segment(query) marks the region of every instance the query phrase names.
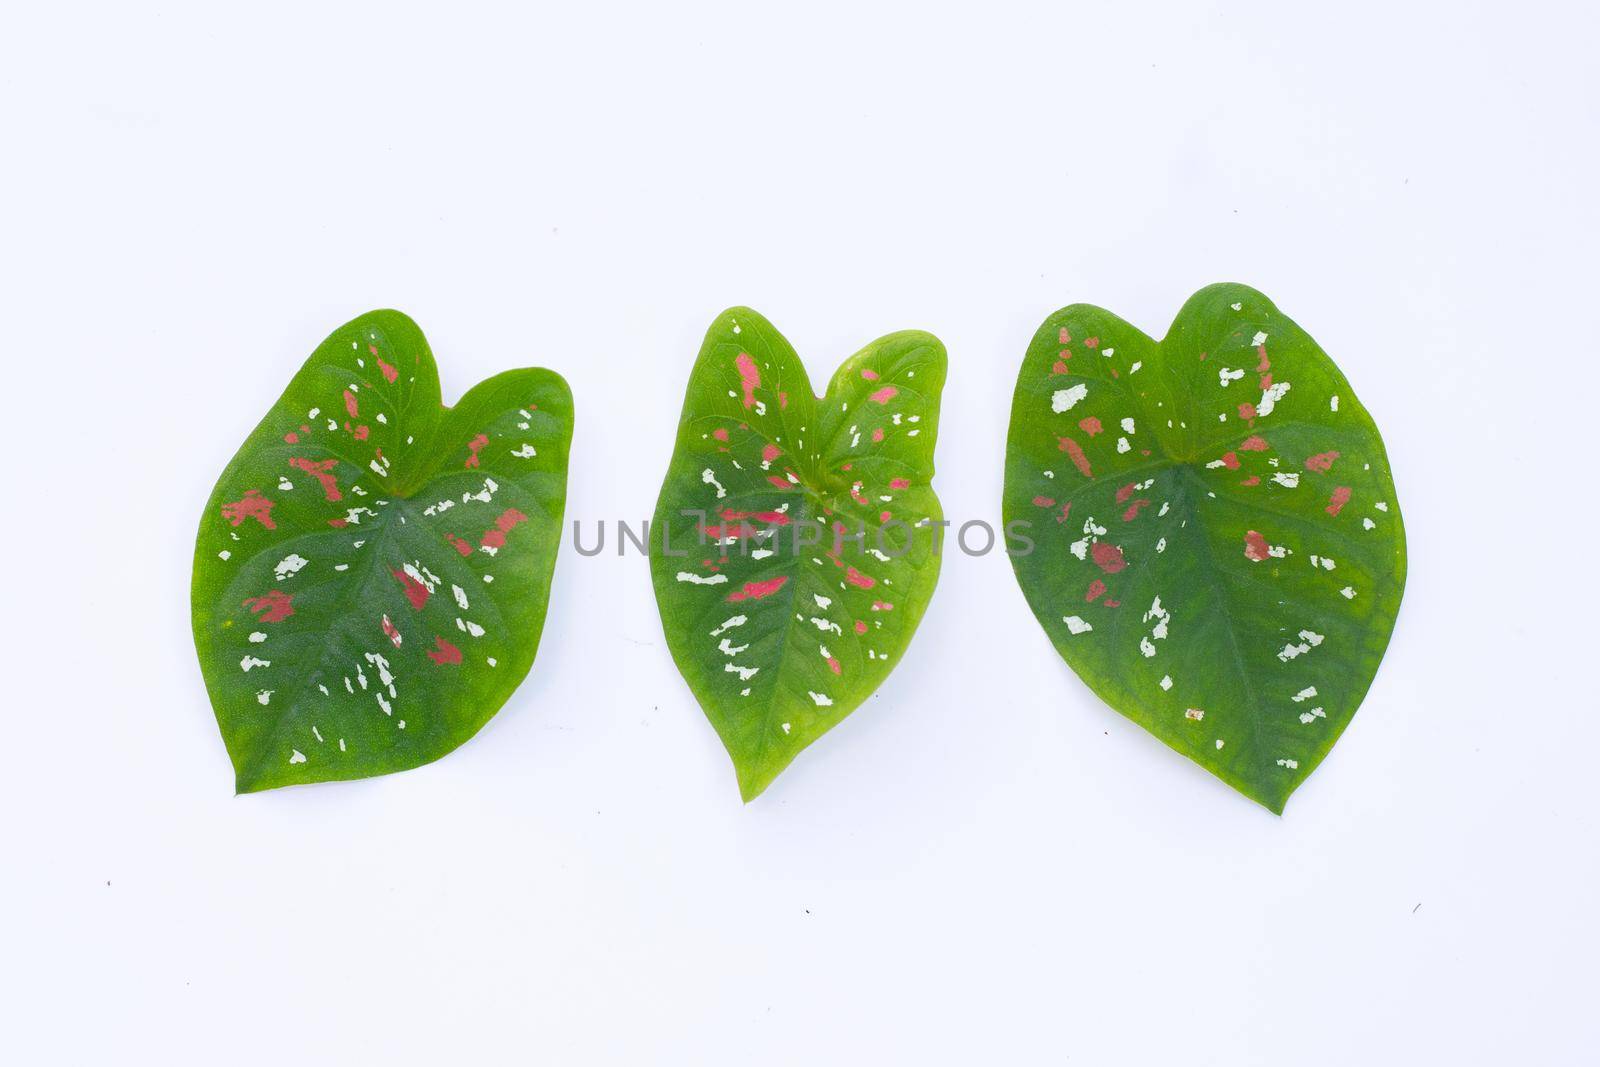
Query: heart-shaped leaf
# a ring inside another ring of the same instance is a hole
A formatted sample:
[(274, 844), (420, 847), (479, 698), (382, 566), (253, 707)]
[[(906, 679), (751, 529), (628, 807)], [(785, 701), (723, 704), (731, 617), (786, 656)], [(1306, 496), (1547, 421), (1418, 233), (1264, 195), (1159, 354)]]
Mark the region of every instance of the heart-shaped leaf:
[(1075, 304), (1048, 317), (1029, 347), (1016, 386), (1007, 450), (1004, 519), (1032, 522), (1033, 551), (1012, 555), (1018, 580), (1034, 612), (1064, 659), (1111, 706), (1275, 813), (1323, 758), (1348, 723), (1372, 681), (1394, 625), (1405, 578), (1404, 534), (1389, 466), (1377, 428), (1336, 366), (1304, 331), (1248, 286), (1211, 285), (1188, 300), (1161, 343), (1100, 308)]
[(376, 311), (344, 325), (319, 346), (223, 472), (200, 523), (192, 589), (193, 627), (202, 670), (242, 793), (305, 782), (361, 778), (419, 766), (443, 756), (468, 739), (492, 717), (531, 668), (543, 624), (560, 533), (573, 411), (570, 393), (561, 376), (542, 368), (508, 371), (473, 387), (453, 410), (443, 407), (435, 361), (417, 325), (397, 311)]
[(843, 362), (819, 400), (794, 349), (770, 323), (746, 307), (720, 314), (708, 332), (690, 379), (675, 448), (653, 521), (650, 546), (653, 579), (668, 644), (681, 672), (732, 756), (744, 800), (753, 799), (806, 747), (852, 711), (884, 680), (911, 639), (937, 581), (942, 513), (930, 484), (946, 353), (937, 338), (915, 330), (884, 336)]

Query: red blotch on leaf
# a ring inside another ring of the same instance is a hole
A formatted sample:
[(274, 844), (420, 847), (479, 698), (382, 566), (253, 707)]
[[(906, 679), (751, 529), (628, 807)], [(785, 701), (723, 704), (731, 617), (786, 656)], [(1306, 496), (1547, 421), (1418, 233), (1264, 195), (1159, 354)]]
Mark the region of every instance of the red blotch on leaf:
[(1337, 516), (1350, 499), (1352, 491), (1348, 486), (1340, 486), (1335, 488), (1330, 497), (1329, 503), (1325, 510), (1330, 516)]
[(1092, 477), (1092, 471), (1090, 463), (1080, 445), (1070, 437), (1059, 437), (1058, 446), (1060, 450), (1066, 452), (1080, 473), (1086, 477)]
[(221, 513), (233, 527), (237, 527), (248, 518), (253, 518), (268, 530), (276, 529), (276, 525), (270, 515), (275, 503), (255, 489), (247, 490), (240, 500), (221, 505)]
[(462, 654), (459, 648), (441, 636), (436, 636), (436, 650), (428, 650), (427, 655), (434, 663), (442, 665), (459, 665), (462, 661)]
[(1079, 421), (1078, 426), (1084, 432), (1091, 438), (1103, 432), (1102, 424), (1098, 417), (1092, 416), (1087, 416)]
[(1259, 562), (1268, 559), (1270, 554), (1270, 547), (1263, 535), (1256, 531), (1251, 530), (1246, 532), (1244, 539), (1244, 554), (1247, 559), (1254, 562)]
[[(1238, 451), (1266, 451), (1268, 447), (1266, 440), (1258, 435), (1252, 435), (1240, 443), (1238, 447)], [(1253, 417), (1253, 408), (1252, 413), (1251, 417)]]
[(343, 498), (335, 478), (331, 473), (338, 461), (332, 458), (318, 461), (302, 457), (294, 457), (289, 460), (289, 466), (307, 473), (318, 481), (325, 495), (325, 499), (330, 502), (337, 502)]
[(746, 409), (751, 408), (755, 402), (754, 390), (760, 386), (761, 381), (758, 369), (752, 357), (746, 353), (740, 351), (735, 360), (735, 365), (743, 392), (743, 404)]
[(506, 542), (506, 535), (516, 526), (527, 521), (527, 517), (517, 509), (511, 508), (502, 513), (496, 520), (494, 526), (489, 529), (482, 535), (481, 542), (482, 546), (497, 549), (503, 547)]
[(852, 566), (847, 568), (846, 581), (855, 586), (862, 589), (872, 588), (876, 583), (875, 579), (860, 572)]
[(488, 443), (488, 438), (481, 432), (468, 442), (469, 455), (464, 462), (464, 469), (478, 468), (480, 464), (480, 452)]
[(273, 589), (260, 596), (245, 599), (243, 605), (255, 613), (259, 622), (268, 623), (277, 623), (294, 614), (292, 603), (292, 595), (277, 589)]
[(1333, 464), (1340, 456), (1340, 452), (1331, 450), (1326, 452), (1310, 455), (1305, 461), (1305, 467), (1309, 470), (1316, 472), (1326, 472), (1331, 469)]
[(1084, 600), (1087, 602), (1093, 602), (1106, 593), (1107, 587), (1103, 581), (1097, 578), (1091, 581), (1086, 591)]
[(788, 580), (787, 576), (780, 576), (775, 578), (757, 582), (746, 582), (741, 589), (729, 594), (725, 599), (730, 602), (738, 602), (746, 600), (759, 599), (772, 595), (784, 586)]
[(1122, 551), (1119, 547), (1103, 542), (1097, 542), (1092, 545), (1090, 551), (1093, 562), (1097, 565), (1106, 573), (1114, 574), (1126, 568), (1126, 561)]
[(430, 592), (427, 587), (403, 570), (393, 570), (392, 575), (400, 581), (404, 589), (404, 593), (414, 610), (422, 611), (430, 596)]

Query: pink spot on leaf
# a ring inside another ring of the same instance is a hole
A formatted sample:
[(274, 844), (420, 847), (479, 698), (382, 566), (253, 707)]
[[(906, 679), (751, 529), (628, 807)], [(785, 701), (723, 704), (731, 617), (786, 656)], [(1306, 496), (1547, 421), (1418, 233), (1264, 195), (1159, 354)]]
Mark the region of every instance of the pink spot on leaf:
[(759, 371), (752, 357), (746, 353), (740, 351), (735, 360), (735, 365), (743, 392), (743, 406), (748, 409), (754, 405), (755, 401), (754, 390), (760, 386), (761, 382)]
[(745, 583), (740, 590), (730, 593), (725, 599), (730, 602), (737, 602), (764, 598), (775, 593), (785, 585), (788, 580), (787, 575), (762, 581)]
[(1058, 442), (1059, 449), (1066, 452), (1075, 466), (1084, 477), (1092, 477), (1092, 471), (1090, 463), (1080, 445), (1070, 437), (1059, 437)]
[(526, 516), (514, 507), (503, 512), (496, 520), (494, 526), (484, 532), (480, 544), (485, 547), (498, 549), (504, 546), (506, 542), (506, 536), (515, 526), (528, 521)]
[(859, 588), (872, 588), (876, 583), (875, 579), (862, 573), (852, 566), (847, 568), (846, 581)]
[(422, 611), (429, 598), (430, 592), (427, 587), (403, 570), (393, 570), (392, 575), (400, 581), (404, 589), (404, 593), (414, 610)]
[(1118, 547), (1104, 542), (1095, 542), (1090, 549), (1092, 561), (1106, 573), (1113, 574), (1120, 572), (1127, 566), (1122, 550)]
[(223, 504), (220, 509), (223, 516), (233, 527), (237, 527), (247, 519), (252, 518), (259, 522), (265, 529), (276, 529), (276, 525), (270, 515), (275, 503), (255, 489), (247, 490), (240, 500)]
[(316, 479), (324, 492), (326, 501), (337, 502), (343, 498), (335, 477), (331, 473), (338, 461), (332, 458), (319, 461), (301, 457), (293, 457), (288, 461), (290, 467), (304, 472)]
[(243, 605), (255, 613), (258, 621), (264, 623), (277, 623), (294, 614), (291, 604), (293, 596), (277, 589), (273, 589), (260, 596), (245, 599)]
[(462, 661), (462, 654), (459, 648), (441, 636), (436, 636), (436, 650), (428, 650), (427, 655), (435, 663), (441, 665), (459, 665)]

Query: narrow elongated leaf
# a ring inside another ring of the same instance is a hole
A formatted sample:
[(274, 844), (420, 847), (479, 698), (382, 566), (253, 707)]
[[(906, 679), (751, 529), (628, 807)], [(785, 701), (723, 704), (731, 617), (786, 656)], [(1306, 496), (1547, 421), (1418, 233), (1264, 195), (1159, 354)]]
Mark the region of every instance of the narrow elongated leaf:
[(1352, 717), (1374, 676), (1395, 622), (1405, 577), (1405, 533), (1379, 432), (1340, 371), (1310, 337), (1258, 292), (1230, 284), (1210, 286), (1189, 299), (1160, 343), (1103, 309), (1077, 304), (1049, 316), (1031, 343), (1017, 382), (1008, 441), (1004, 503), (1006, 521), (1031, 521), (1034, 551), (1013, 556), (1015, 572), (1031, 607), (1062, 656), (1099, 696), (1165, 742), (1275, 812), (1321, 761)]
[(193, 627), (202, 670), (242, 793), (298, 783), (366, 777), (414, 767), (442, 757), (469, 738), (493, 716), (530, 669), (543, 625), (561, 525), (573, 411), (569, 389), (558, 374), (537, 368), (505, 372), (472, 388), (454, 409), (443, 408), (435, 361), (417, 325), (397, 311), (375, 311), (344, 325), (319, 346), (224, 471), (199, 523), (192, 590)]
[(912, 331), (883, 336), (844, 362), (819, 400), (795, 351), (770, 323), (746, 307), (721, 314), (709, 330), (692, 372), (675, 448), (652, 524), (651, 561), (655, 590), (672, 656), (733, 759), (743, 797), (752, 800), (807, 746), (845, 717), (884, 680), (911, 639), (937, 581), (942, 513), (930, 483), (945, 362), (944, 347), (930, 334)]

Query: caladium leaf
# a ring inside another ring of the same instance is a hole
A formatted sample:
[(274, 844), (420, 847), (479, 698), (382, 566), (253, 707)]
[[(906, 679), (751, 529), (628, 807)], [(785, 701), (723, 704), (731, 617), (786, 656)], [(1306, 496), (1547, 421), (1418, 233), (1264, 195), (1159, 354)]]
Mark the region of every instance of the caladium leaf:
[(202, 669), (241, 793), (306, 782), (366, 777), (419, 766), (443, 756), (468, 739), (493, 716), (530, 669), (543, 625), (561, 527), (573, 406), (563, 378), (542, 368), (507, 371), (476, 386), (452, 409), (443, 408), (435, 361), (417, 325), (397, 311), (376, 311), (344, 325), (319, 346), (225, 469), (203, 514), (197, 539), (192, 590), (193, 628)]
[(806, 747), (852, 711), (886, 678), (906, 648), (931, 596), (938, 575), (942, 513), (930, 483), (946, 354), (938, 339), (916, 330), (891, 334), (871, 343), (840, 365), (823, 397), (816, 397), (795, 350), (769, 322), (746, 307), (723, 312), (711, 326), (691, 375), (675, 448), (651, 527), (651, 562), (655, 589), (671, 654), (733, 759), (743, 799), (752, 800)]
[(1338, 369), (1311, 338), (1258, 291), (1227, 283), (1204, 288), (1186, 303), (1161, 343), (1101, 308), (1075, 304), (1048, 317), (1029, 347), (1016, 386), (1007, 450), (1004, 519), (1030, 522), (1034, 551), (1013, 554), (1015, 572), (1031, 607), (1065, 661), (1111, 706), (1275, 813), (1321, 761), (1350, 720), (1372, 681), (1394, 625), (1406, 574), (1404, 532), (1387, 458), (1377, 428)]

